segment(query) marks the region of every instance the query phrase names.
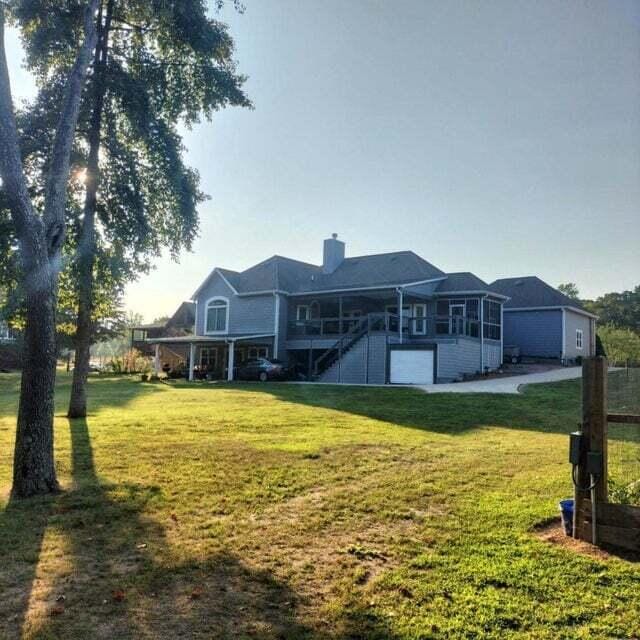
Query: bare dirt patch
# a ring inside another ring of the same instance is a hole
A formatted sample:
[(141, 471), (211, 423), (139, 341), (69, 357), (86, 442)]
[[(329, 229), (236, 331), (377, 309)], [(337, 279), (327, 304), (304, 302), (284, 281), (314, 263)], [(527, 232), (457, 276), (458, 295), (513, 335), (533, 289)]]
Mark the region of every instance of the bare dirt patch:
[(640, 561), (640, 554), (636, 554), (613, 548), (601, 548), (584, 541), (576, 539), (565, 534), (560, 518), (542, 524), (534, 529), (534, 534), (540, 539), (548, 543), (574, 552), (583, 555), (601, 560), (609, 560), (613, 558), (620, 558), (634, 562)]

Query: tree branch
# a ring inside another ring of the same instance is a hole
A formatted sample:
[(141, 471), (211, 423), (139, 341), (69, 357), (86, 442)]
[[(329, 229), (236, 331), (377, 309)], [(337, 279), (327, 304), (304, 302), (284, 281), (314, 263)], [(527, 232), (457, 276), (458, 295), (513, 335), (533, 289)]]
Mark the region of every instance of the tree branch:
[(27, 237), (30, 228), (41, 222), (35, 214), (29, 196), (21, 159), (15, 115), (13, 107), (9, 74), (6, 56), (4, 37), (4, 4), (0, 2), (0, 175), (2, 179), (3, 189), (9, 202), (11, 214), (18, 236), (21, 240)]
[(91, 55), (97, 43), (97, 32), (95, 16), (100, 0), (89, 0), (84, 16), (84, 39), (66, 83), (61, 114), (56, 130), (47, 181), (45, 197), (44, 218), (49, 256), (55, 254), (61, 247), (64, 240), (64, 216), (66, 196), (66, 188), (69, 170), (70, 154), (77, 122), (82, 91)]

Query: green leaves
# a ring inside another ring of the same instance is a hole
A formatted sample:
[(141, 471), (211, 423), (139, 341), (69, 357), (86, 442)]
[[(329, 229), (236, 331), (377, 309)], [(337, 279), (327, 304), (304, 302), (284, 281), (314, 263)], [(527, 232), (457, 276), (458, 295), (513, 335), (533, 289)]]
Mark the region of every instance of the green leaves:
[[(191, 125), (227, 106), (252, 107), (242, 88), (245, 78), (238, 74), (233, 56), (235, 47), (226, 25), (208, 16), (205, 0), (111, 0), (104, 0), (98, 17), (104, 37), (108, 36), (108, 46), (102, 68), (94, 61), (85, 86), (76, 134), (67, 211), (68, 239), (64, 252), (68, 259), (67, 274), (62, 278), (63, 290), (60, 300), (74, 307), (75, 261), (83, 216), (84, 185), (81, 177), (86, 174), (95, 96), (103, 92), (98, 176), (87, 176), (98, 180), (95, 273), (97, 296), (118, 303), (126, 282), (149, 270), (155, 257), (165, 248), (175, 260), (181, 251), (190, 249), (198, 231), (198, 205), (207, 197), (200, 190), (198, 172), (185, 164), (178, 124)], [(12, 0), (9, 10), (12, 21), (20, 28), (28, 66), (35, 75), (40, 91), (35, 99), (20, 116), (22, 149), (36, 205), (43, 188), (40, 178), (47, 163), (65, 79), (81, 38), (84, 0)], [(114, 309), (95, 302), (106, 318), (114, 314)], [(0, 243), (0, 266), (7, 256), (9, 250)], [(112, 11), (110, 24), (105, 14), (111, 6)], [(0, 202), (0, 228), (4, 225)]]

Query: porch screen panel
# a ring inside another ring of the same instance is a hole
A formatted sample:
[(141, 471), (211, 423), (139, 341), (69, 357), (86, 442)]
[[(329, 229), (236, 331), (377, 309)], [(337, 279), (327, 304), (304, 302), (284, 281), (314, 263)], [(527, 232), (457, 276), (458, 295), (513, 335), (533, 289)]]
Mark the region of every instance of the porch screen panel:
[(483, 335), (485, 339), (500, 340), (501, 338), (501, 310), (500, 303), (488, 300), (483, 300), (483, 307), (484, 322), (483, 327)]
[(479, 299), (466, 299), (466, 312), (468, 320), (468, 335), (477, 338), (479, 337)]
[(449, 334), (449, 299), (438, 299), (436, 305), (436, 313), (438, 317), (436, 323), (436, 334)]

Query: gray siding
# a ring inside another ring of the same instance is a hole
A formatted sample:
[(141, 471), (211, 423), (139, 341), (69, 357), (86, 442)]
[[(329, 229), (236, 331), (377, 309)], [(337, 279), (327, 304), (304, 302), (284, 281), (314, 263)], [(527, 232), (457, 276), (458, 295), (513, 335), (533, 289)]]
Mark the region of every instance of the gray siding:
[(336, 361), (320, 376), (319, 381), (327, 383), (374, 384), (384, 384), (386, 380), (387, 352), (387, 340), (385, 334), (375, 336), (363, 336), (343, 357), (340, 363)]
[(387, 381), (387, 335), (374, 335), (369, 337), (368, 344), (368, 382), (371, 384), (385, 384)]
[(520, 346), (521, 356), (555, 358), (560, 358), (562, 350), (562, 310), (510, 311), (504, 310), (504, 346), (513, 345)]
[(474, 374), (480, 370), (480, 341), (471, 339), (459, 338), (457, 340), (438, 342), (437, 349), (437, 382), (449, 381), (457, 379), (463, 374)]
[(499, 368), (502, 363), (501, 343), (489, 340), (484, 340), (484, 366), (492, 370)]
[[(586, 357), (593, 355), (591, 352), (592, 339), (591, 332), (591, 319), (581, 314), (566, 310), (565, 313), (565, 357), (573, 359), (579, 356)], [(577, 349), (576, 333), (579, 328), (583, 331), (583, 349)]]
[(196, 329), (197, 335), (204, 335), (206, 304), (209, 299), (218, 296), (226, 297), (229, 301), (229, 320), (228, 333), (240, 334), (263, 333), (273, 333), (275, 318), (275, 298), (273, 294), (242, 297), (236, 296), (224, 281), (218, 274), (214, 274), (206, 286), (199, 294), (197, 300)]

